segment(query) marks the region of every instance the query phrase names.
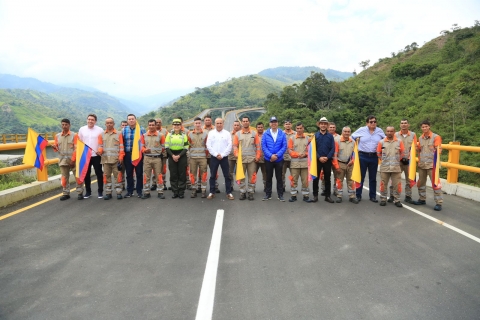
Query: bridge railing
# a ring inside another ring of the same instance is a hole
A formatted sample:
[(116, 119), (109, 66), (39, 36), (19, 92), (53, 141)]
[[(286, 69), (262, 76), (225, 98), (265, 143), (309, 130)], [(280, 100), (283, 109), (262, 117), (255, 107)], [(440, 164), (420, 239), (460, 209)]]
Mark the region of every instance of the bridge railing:
[[(448, 150), (448, 162), (441, 162), (442, 167), (447, 168), (447, 182), (452, 183), (458, 183), (458, 171), (460, 170), (475, 173), (480, 173), (480, 168), (460, 164), (460, 151), (473, 152), (480, 152), (480, 147), (472, 146), (464, 146), (460, 145), (460, 142), (451, 142), (448, 144), (442, 144), (442, 149)], [(15, 172), (17, 172), (34, 168), (33, 166), (25, 165), (18, 165), (4, 168), (0, 168), (0, 175)], [(26, 145), (26, 141), (25, 143), (16, 143), (0, 144), (0, 151), (5, 151), (21, 149), (25, 149)], [(41, 171), (37, 169), (37, 181), (48, 181), (48, 175), (46, 167)], [(45, 160), (45, 166), (46, 166), (60, 162), (58, 158), (54, 158)], [(48, 144), (54, 144), (53, 139)], [(44, 149), (44, 155), (46, 158), (46, 152)]]
[[(6, 144), (7, 143), (13, 143), (26, 142), (27, 136), (27, 134), (2, 134), (0, 138), (0, 143)], [(45, 133), (39, 133), (41, 136), (48, 140), (49, 138), (53, 138), (56, 134), (56, 132), (49, 132)]]

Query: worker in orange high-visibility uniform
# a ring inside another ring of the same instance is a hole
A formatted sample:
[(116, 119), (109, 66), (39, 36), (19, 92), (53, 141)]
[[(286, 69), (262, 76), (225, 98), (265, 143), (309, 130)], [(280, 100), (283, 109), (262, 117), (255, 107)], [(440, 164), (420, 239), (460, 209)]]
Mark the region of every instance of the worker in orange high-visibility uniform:
[(162, 163), (165, 141), (165, 137), (163, 134), (156, 130), (156, 123), (154, 119), (150, 119), (148, 122), (148, 130), (142, 137), (142, 151), (145, 157), (144, 160), (144, 182), (142, 199), (150, 198), (150, 193), (151, 189), (150, 184), (152, 173), (152, 171), (157, 180), (157, 197), (161, 199), (165, 199), (163, 192), (164, 183), (162, 175)]
[[(201, 188), (201, 197), (206, 199), (207, 173), (207, 156), (208, 152), (206, 148), (206, 143), (208, 132), (202, 129), (202, 123), (201, 118), (198, 117), (194, 119), (194, 129), (188, 133), (188, 140), (190, 145), (189, 150), (190, 157), (189, 161), (190, 167), (190, 179), (193, 187), (192, 189), (191, 198), (197, 197), (197, 192), (196, 187), (200, 182)], [(200, 181), (198, 181), (198, 176), (197, 171), (201, 172), (200, 173)]]
[(310, 202), (309, 198), (308, 163), (308, 147), (310, 139), (304, 133), (304, 125), (300, 122), (296, 124), (296, 135), (287, 139), (288, 151), (291, 158), (290, 169), (292, 175), (290, 176), (291, 186), (291, 197), (288, 202), (293, 202), (297, 201), (298, 187), (298, 180), (300, 176), (302, 181), (301, 192), (304, 202)]

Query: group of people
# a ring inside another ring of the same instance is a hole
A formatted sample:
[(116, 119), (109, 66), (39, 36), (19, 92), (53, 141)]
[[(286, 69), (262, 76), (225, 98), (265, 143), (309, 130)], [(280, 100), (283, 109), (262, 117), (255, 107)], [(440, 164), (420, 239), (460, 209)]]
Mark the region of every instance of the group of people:
[[(417, 138), (415, 133), (409, 130), (408, 119), (402, 119), (398, 133), (393, 126), (387, 126), (385, 132), (377, 126), (376, 116), (368, 116), (365, 125), (354, 132), (347, 126), (337, 135), (335, 124), (322, 117), (317, 123), (318, 131), (312, 135), (307, 135), (302, 121), (294, 125), (287, 119), (282, 130), (276, 117), (270, 117), (268, 130), (260, 121), (253, 130), (247, 115), (235, 122), (231, 132), (224, 129), (224, 119), (216, 118), (213, 124), (210, 115), (194, 119), (194, 128), (190, 131), (185, 129), (181, 117), (172, 121), (173, 130), (167, 131), (160, 118), (148, 120), (148, 130), (138, 126), (135, 115), (129, 114), (126, 121), (122, 121), (120, 129), (116, 130), (114, 119), (106, 118), (104, 129), (96, 125), (97, 116), (91, 113), (87, 118), (87, 125), (80, 128), (77, 135), (70, 131), (70, 122), (67, 118), (61, 121), (62, 131), (56, 135), (53, 147), (59, 154), (63, 190), (62, 201), (70, 198), (69, 175), (71, 170), (75, 171), (76, 146), (77, 138), (85, 143), (92, 151), (84, 181), (77, 180), (77, 192), (79, 200), (91, 197), (91, 166), (94, 168), (98, 183), (98, 198), (111, 199), (114, 188), (117, 199), (132, 197), (135, 189), (138, 197), (144, 199), (150, 198), (150, 191), (157, 191), (157, 198), (165, 199), (167, 163), (170, 174), (170, 186), (173, 198), (184, 199), (186, 190), (191, 190), (191, 199), (200, 194), (202, 198), (212, 199), (220, 192), (218, 188), (218, 170), (220, 166), (225, 179), (226, 197), (234, 201), (233, 191), (234, 181), (237, 180), (241, 200), (254, 200), (257, 174), (261, 169), (265, 194), (262, 200), (272, 200), (272, 181), (275, 174), (277, 199), (285, 202), (286, 182), (290, 182), (290, 202), (295, 202), (300, 193), (303, 201), (310, 203), (318, 202), (321, 181), (321, 195), (327, 203), (341, 203), (343, 199), (343, 184), (346, 179), (349, 201), (357, 205), (362, 199), (363, 184), (368, 170), (369, 200), (376, 203), (377, 170), (380, 166), (380, 205), (384, 206), (389, 202), (401, 208), (400, 195), (402, 190), (401, 173), (405, 173), (405, 202), (420, 205), (426, 204), (426, 180), (428, 175), (431, 180), (435, 149), (441, 148), (441, 137), (431, 131), (429, 121), (423, 121), (421, 125), (422, 135)], [(413, 141), (419, 159), (418, 166), (419, 177), (417, 181), (419, 200), (413, 201), (408, 169), (411, 158), (411, 147)], [(313, 182), (313, 197), (310, 197), (308, 152), (310, 143), (316, 144), (316, 158), (317, 174)], [(361, 186), (357, 187), (352, 178), (354, 159), (354, 145), (357, 140), (361, 174)], [(132, 161), (135, 132), (140, 128), (142, 158)], [(443, 201), (441, 188), (434, 188), (435, 211), (441, 210)], [(238, 179), (234, 177), (237, 163), (241, 163), (245, 174)], [(126, 194), (122, 193), (126, 175)], [(208, 170), (210, 172), (209, 187), (207, 192)]]

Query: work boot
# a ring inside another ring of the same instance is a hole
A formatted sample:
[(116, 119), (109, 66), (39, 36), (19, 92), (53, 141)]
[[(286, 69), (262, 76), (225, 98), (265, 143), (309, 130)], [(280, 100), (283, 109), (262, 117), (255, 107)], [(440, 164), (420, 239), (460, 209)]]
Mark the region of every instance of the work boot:
[(319, 202), (318, 201), (318, 195), (314, 195), (313, 197), (314, 198), (309, 201), (313, 203)]
[(60, 197), (60, 201), (64, 201), (71, 198), (70, 197), (69, 195), (63, 195)]
[(165, 197), (163, 193), (158, 193), (157, 197), (160, 199), (165, 199)]
[(255, 200), (254, 199), (253, 193), (248, 193), (248, 200), (253, 201), (251, 200)]
[(241, 193), (239, 199), (240, 200), (245, 200), (246, 198), (246, 193)]
[(349, 201), (355, 204), (358, 204), (359, 202), (360, 201), (356, 198), (350, 198)]
[(382, 206), (386, 206), (386, 204), (387, 202), (382, 200), (379, 205)]
[(297, 197), (295, 196), (291, 196), (291, 198), (287, 201), (292, 202), (293, 202), (297, 201)]
[(341, 197), (337, 197), (336, 203), (342, 203), (343, 199)]
[(442, 209), (442, 205), (438, 204), (436, 204), (434, 208), (435, 211), (441, 211)]
[(303, 199), (303, 201), (309, 203), (310, 201), (309, 197), (308, 196), (304, 196)]
[(155, 191), (157, 189), (157, 185), (156, 184), (152, 184), (151, 188), (150, 189), (151, 191)]
[(79, 200), (83, 200), (84, 199), (83, 194), (78, 194), (77, 199)]
[(150, 198), (150, 194), (148, 194), (144, 193), (141, 197), (141, 199), (146, 199)]
[(112, 195), (111, 194), (107, 194), (104, 196), (103, 197), (104, 200), (108, 200), (112, 199)]
[(395, 202), (395, 206), (398, 207), (403, 207), (402, 203), (398, 201), (399, 202)]
[(206, 192), (202, 192), (201, 197), (202, 198), (206, 198), (207, 197)]
[(326, 196), (325, 199), (325, 201), (330, 203), (334, 203), (334, 202), (331, 198), (330, 196)]
[(394, 198), (392, 195), (388, 198), (387, 202), (389, 203), (393, 203), (394, 202)]
[(326, 194), (327, 193), (323, 190), (321, 193), (321, 196), (325, 196)]
[(404, 201), (408, 203), (413, 204), (413, 201), (411, 197), (410, 196), (406, 196), (404, 200)]
[(420, 200), (420, 199), (416, 201), (413, 201), (413, 204), (416, 205), (425, 205), (426, 203), (426, 201), (424, 200)]
[(196, 198), (197, 196), (197, 190), (194, 190), (191, 194), (191, 198)]
[(119, 200), (123, 199), (123, 198), (121, 194), (117, 194), (117, 200)]
[(202, 189), (201, 188), (197, 188), (196, 191), (196, 193), (202, 193)]

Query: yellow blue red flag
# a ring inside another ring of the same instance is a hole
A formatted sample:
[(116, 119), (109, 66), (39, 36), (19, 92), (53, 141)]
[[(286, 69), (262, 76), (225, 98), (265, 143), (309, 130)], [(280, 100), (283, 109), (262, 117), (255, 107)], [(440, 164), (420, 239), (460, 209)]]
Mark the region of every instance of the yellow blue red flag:
[(441, 189), (441, 185), (439, 172), (440, 166), (440, 146), (437, 146), (434, 153), (434, 158), (432, 172), (432, 188), (435, 190)]
[(354, 150), (354, 155), (353, 153), (354, 158), (354, 162), (353, 167), (351, 179), (354, 181), (354, 188), (356, 189), (361, 187), (361, 172), (359, 155), (358, 150), (358, 141), (355, 141)]
[(49, 142), (41, 136), (31, 128), (28, 128), (27, 140), (27, 144), (25, 150), (25, 154), (23, 159), (23, 163), (29, 165), (33, 166), (39, 169), (39, 170), (43, 170), (45, 158), (43, 154), (43, 150), (45, 149)]
[(240, 140), (239, 147), (238, 155), (237, 159), (236, 172), (235, 179), (238, 185), (239, 184), (242, 179), (245, 179), (245, 175), (243, 166), (242, 157), (242, 150), (241, 146), (242, 144)]
[(311, 181), (317, 178), (317, 163), (316, 146), (315, 135), (313, 135), (308, 145), (308, 170), (309, 174), (308, 176), (308, 180)]
[(132, 155), (131, 159), (134, 166), (137, 166), (142, 159), (142, 155), (141, 148), (142, 150), (141, 143), (141, 129), (137, 120), (134, 136), (132, 148)]
[(409, 171), (408, 175), (410, 187), (414, 187), (416, 184), (416, 167), (417, 163), (416, 158), (416, 150), (417, 144), (416, 137), (414, 137), (411, 147), (410, 151), (409, 166)]
[(77, 140), (76, 149), (76, 170), (75, 174), (78, 183), (83, 183), (84, 180), (88, 170), (88, 164), (89, 166), (92, 150), (92, 149), (79, 139)]

